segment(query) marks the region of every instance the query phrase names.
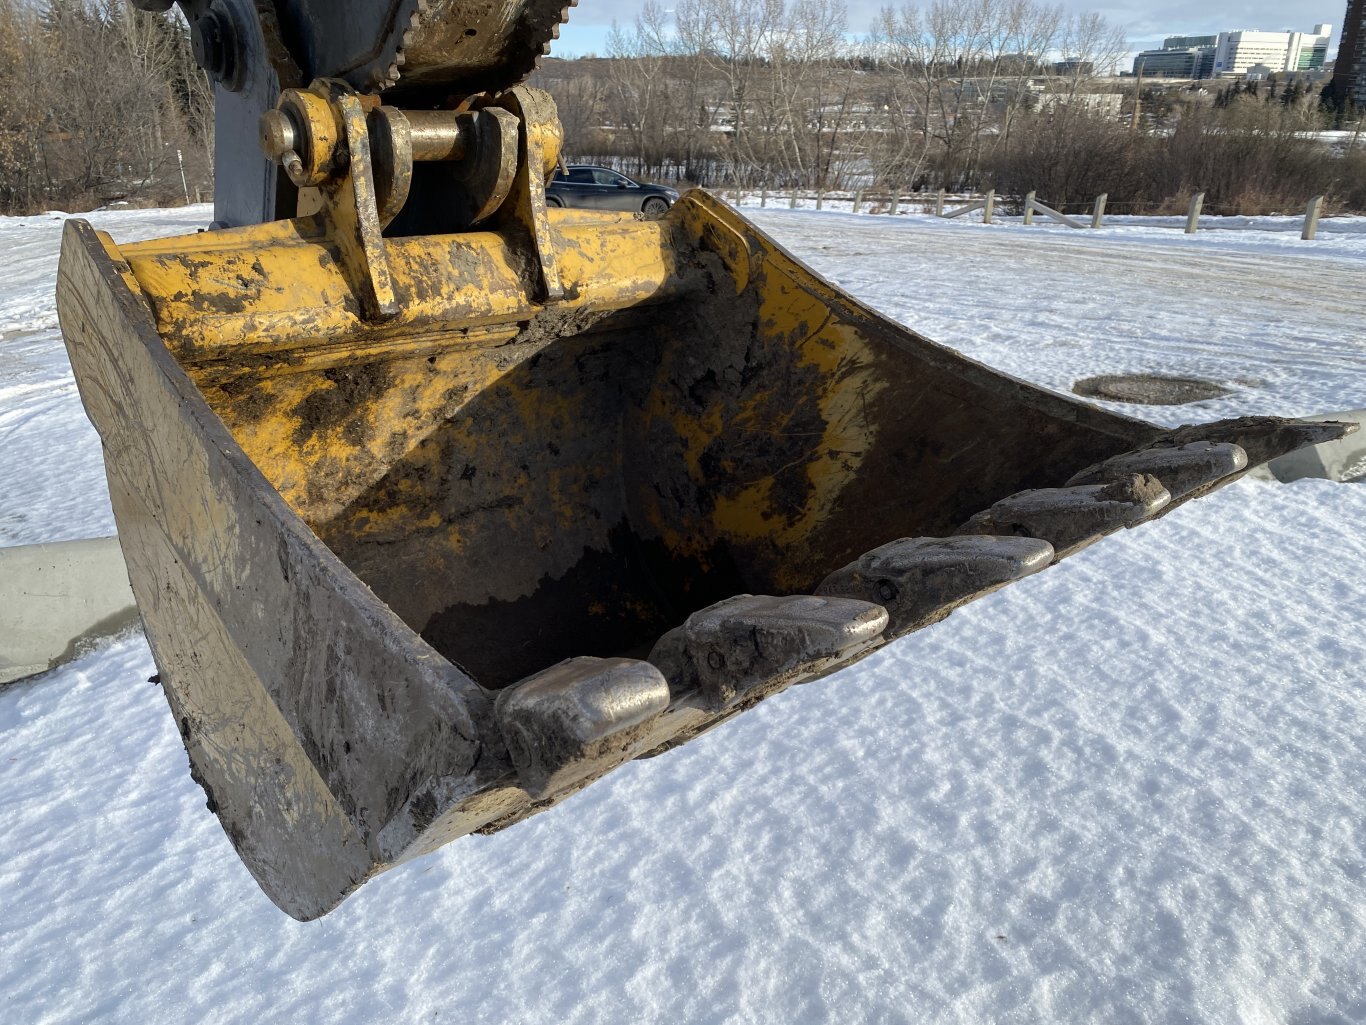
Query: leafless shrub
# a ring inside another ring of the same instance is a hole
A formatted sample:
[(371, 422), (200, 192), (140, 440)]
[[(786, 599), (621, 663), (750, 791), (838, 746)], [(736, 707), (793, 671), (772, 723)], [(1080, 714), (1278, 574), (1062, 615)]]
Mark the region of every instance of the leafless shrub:
[(208, 84), (190, 56), (186, 26), (172, 16), (150, 16), (135, 10), (124, 0), (49, 0), (36, 11), (19, 0), (0, 0), (0, 201), (0, 210), (19, 211), (55, 205), (76, 209), (116, 200), (168, 203), (211, 189), (212, 99)]

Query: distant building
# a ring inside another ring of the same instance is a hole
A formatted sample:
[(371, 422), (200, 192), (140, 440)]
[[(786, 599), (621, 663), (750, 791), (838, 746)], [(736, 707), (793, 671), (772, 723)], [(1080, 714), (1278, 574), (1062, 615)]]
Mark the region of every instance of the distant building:
[(1206, 36), (1173, 36), (1166, 39), (1163, 44), (1163, 49), (1186, 49), (1210, 47), (1216, 47), (1218, 40), (1218, 35), (1210, 35)]
[(1087, 113), (1118, 118), (1121, 114), (1124, 96), (1113, 93), (1081, 93), (1073, 95), (1049, 93), (1044, 93), (1038, 96), (1038, 110), (1044, 113), (1053, 112), (1063, 108), (1086, 111)]
[(1323, 23), (1315, 27), (1312, 33), (1241, 30), (1220, 33), (1214, 55), (1213, 78), (1242, 78), (1256, 65), (1265, 65), (1271, 73), (1305, 71), (1324, 67), (1333, 27)]
[(1095, 62), (1074, 58), (1067, 58), (1050, 65), (1053, 73), (1060, 76), (1070, 76), (1095, 77)]
[(1366, 0), (1348, 0), (1347, 9), (1331, 86), (1333, 96), (1338, 102), (1349, 101), (1362, 109), (1366, 109)]
[[(1332, 31), (1331, 25), (1318, 25), (1311, 33), (1240, 30), (1224, 32), (1210, 36), (1173, 36), (1166, 39), (1161, 49), (1145, 51), (1134, 58), (1134, 74), (1152, 78), (1174, 78), (1193, 79), (1245, 77), (1251, 69), (1265, 67), (1269, 74), (1304, 72), (1324, 68)], [(1351, 0), (1360, 6), (1366, 0)]]
[[(1134, 59), (1133, 74), (1149, 78), (1199, 79), (1211, 77), (1213, 69), (1215, 45), (1189, 47), (1166, 47), (1141, 53)], [(1174, 39), (1195, 38), (1200, 37), (1173, 37)]]

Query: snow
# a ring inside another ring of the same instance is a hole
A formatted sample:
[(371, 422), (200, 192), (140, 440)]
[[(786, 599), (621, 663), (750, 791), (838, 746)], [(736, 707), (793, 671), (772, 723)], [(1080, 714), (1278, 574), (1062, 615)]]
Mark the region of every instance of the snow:
[(1366, 407), (1361, 327), (1366, 308), (1366, 219), (1358, 219), (1358, 233), (1339, 232), (1308, 243), (1279, 232), (1225, 230), (1189, 236), (1180, 231), (1116, 221), (1100, 232), (1045, 226), (963, 224), (930, 216), (894, 218), (824, 212), (746, 210), (815, 269), (884, 313), (977, 360), (1065, 394), (1078, 378), (1105, 374), (1150, 373), (1207, 379), (1233, 388), (1233, 395), (1191, 406), (1151, 407), (1101, 403), (1117, 411), (1171, 424), (1241, 415), (1307, 415)]
[[(1013, 586), (829, 679), (786, 693), (670, 755), (629, 766), (548, 813), (494, 837), (471, 837), (377, 879), (326, 919), (303, 926), (278, 913), (252, 883), (193, 783), (142, 638), (125, 638), (69, 667), (0, 692), (0, 1020), (19, 1023), (494, 1022), (837, 1022), (1358, 1023), (1366, 1020), (1366, 636), (1358, 624), (1366, 550), (1366, 488), (1311, 480), (1284, 486), (1247, 480)], [(810, 212), (753, 211), (788, 247), (870, 303), (975, 357), (1055, 389), (1092, 374), (1142, 370), (1236, 383), (1234, 395), (1192, 407), (1120, 410), (1172, 420), (1366, 407), (1360, 297), (1366, 235), (1287, 245), (1278, 234), (1227, 231), (1188, 238), (1145, 226), (1086, 233)], [(110, 531), (97, 442), (83, 418), (48, 303), (61, 224), (56, 218), (0, 219), (0, 250), (18, 254), (0, 292), (0, 544)], [(102, 214), (95, 220), (121, 239), (195, 229), (206, 210)]]
[[(116, 532), (107, 493), (97, 434), (82, 414), (76, 386), (59, 333), (53, 298), (61, 234), (67, 214), (51, 213), (32, 217), (0, 219), (0, 251), (7, 259), (0, 280), (0, 497), (0, 546), (107, 536)], [(193, 206), (177, 210), (123, 211), (84, 215), (96, 225), (124, 242), (192, 232), (206, 225), (213, 215), (211, 206)]]

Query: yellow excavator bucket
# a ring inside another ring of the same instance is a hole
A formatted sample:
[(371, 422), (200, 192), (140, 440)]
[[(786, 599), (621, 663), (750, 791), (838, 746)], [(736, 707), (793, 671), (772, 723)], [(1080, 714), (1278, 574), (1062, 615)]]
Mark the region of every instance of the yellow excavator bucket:
[[(710, 195), (691, 192), (665, 220), (551, 211), (567, 300), (539, 306), (508, 237), (485, 232), (387, 241), (400, 315), (379, 325), (366, 322), (340, 260), (315, 222), (297, 220), (120, 247), (79, 221), (67, 227), (58, 302), (83, 396), (103, 436), (120, 535), (157, 665), (197, 773), (233, 840), (271, 897), (300, 918), (324, 912), (371, 874), (471, 831), (501, 828), (560, 799), (620, 762), (674, 745), (783, 686), (819, 675), (1113, 530), (1142, 521), (1291, 448), (1338, 436), (1340, 427), (1265, 421), (1166, 431), (1027, 386), (935, 345), (838, 293)], [(1069, 487), (1078, 471), (1112, 462)]]
[(444, 118), (462, 138), (503, 140), (492, 195), (459, 230), (394, 231), (405, 177), (420, 146), (382, 148), (406, 130), (396, 114), (332, 82), (282, 102), (275, 153), (300, 189), (298, 217), (125, 246), (73, 220), (64, 239), (57, 300), (83, 401), (102, 436), (119, 533), (145, 628), (195, 775), (245, 863), (279, 907), (304, 920), (325, 913), (371, 876), (473, 831), (497, 831), (557, 802), (629, 760), (672, 748), (790, 685), (820, 677), (1114, 531), (1155, 517), (1282, 453), (1343, 435), (1344, 425), (1249, 419), (1170, 431), (1034, 388), (969, 360), (887, 320), (817, 277), (737, 213), (701, 190), (688, 193), (664, 219), (546, 208), (540, 189), (559, 143), (552, 107), (532, 90)]

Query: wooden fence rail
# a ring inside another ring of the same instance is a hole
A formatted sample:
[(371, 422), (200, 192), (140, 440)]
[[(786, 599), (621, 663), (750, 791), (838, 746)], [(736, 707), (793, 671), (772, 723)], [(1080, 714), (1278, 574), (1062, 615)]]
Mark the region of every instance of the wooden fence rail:
[(1321, 195), (1311, 199), (1307, 207), (1304, 225), (1302, 233), (1302, 240), (1312, 241), (1316, 238), (1319, 221), (1325, 197)]
[(993, 217), (995, 202), (995, 191), (988, 191), (982, 200), (972, 202), (958, 209), (946, 213), (940, 212), (936, 215), (948, 219), (957, 218), (979, 210), (983, 211), (983, 222), (991, 225)]
[(1102, 193), (1095, 201), (1091, 226), (1093, 230), (1098, 230), (1102, 228), (1104, 220), (1108, 198), (1108, 193)]
[(1201, 192), (1194, 195), (1191, 200), (1188, 213), (1186, 230), (1186, 234), (1195, 234), (1198, 230), (1200, 217), (1202, 212), (1206, 193)]
[(1038, 201), (1035, 192), (1030, 192), (1026, 197), (1024, 204), (1024, 224), (1029, 225), (1033, 223), (1033, 219), (1036, 212), (1044, 215), (1070, 228), (1084, 230), (1086, 226), (1080, 222)]
[[(760, 207), (767, 207), (771, 198), (786, 197), (788, 209), (797, 209), (800, 204), (813, 199), (816, 210), (824, 210), (827, 203), (848, 203), (854, 213), (898, 215), (905, 210), (921, 209), (943, 219), (955, 219), (980, 211), (986, 224), (994, 223), (998, 197), (994, 189), (979, 198), (951, 197), (944, 188), (930, 194), (903, 191), (859, 189), (842, 193), (794, 190), (772, 191), (766, 185), (759, 190)], [(1033, 225), (1037, 214), (1076, 230), (1100, 230), (1106, 225), (1108, 194), (1100, 194), (1094, 201), (1089, 225), (1082, 220), (1045, 204), (1031, 191), (1023, 199), (1023, 224)], [(1323, 195), (1310, 200), (1305, 213), (1301, 236), (1304, 241), (1316, 240), (1325, 200)], [(1188, 205), (1184, 231), (1193, 235), (1201, 229), (1206, 193), (1199, 192), (1192, 196)], [(746, 197), (746, 191), (737, 187), (721, 189), (721, 194), (731, 196), (737, 205)], [(965, 202), (956, 208), (947, 208), (951, 199)]]

